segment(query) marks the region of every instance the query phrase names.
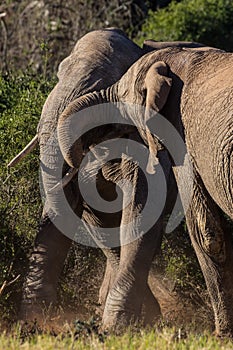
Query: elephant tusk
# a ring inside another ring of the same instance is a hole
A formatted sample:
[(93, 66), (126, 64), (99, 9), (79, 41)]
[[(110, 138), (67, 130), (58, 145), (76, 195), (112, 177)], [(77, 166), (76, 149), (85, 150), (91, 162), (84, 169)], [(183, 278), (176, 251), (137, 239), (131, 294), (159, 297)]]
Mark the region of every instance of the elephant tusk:
[(77, 173), (78, 171), (78, 169), (76, 168), (71, 168), (65, 175), (62, 179), (62, 180), (58, 182), (55, 186), (50, 189), (49, 189), (47, 193), (50, 194), (57, 191), (62, 189), (66, 187)]
[(22, 159), (34, 149), (38, 142), (38, 135), (35, 135), (35, 136), (26, 146), (23, 150), (8, 163), (7, 167), (12, 167), (16, 165)]

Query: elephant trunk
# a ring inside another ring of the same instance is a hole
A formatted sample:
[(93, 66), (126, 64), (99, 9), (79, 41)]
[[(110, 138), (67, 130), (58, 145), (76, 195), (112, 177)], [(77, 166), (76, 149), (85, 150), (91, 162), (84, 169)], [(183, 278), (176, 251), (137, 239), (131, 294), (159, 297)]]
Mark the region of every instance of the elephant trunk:
[[(85, 148), (83, 140), (85, 138), (83, 135), (95, 127), (103, 128), (106, 123), (108, 112), (111, 113), (108, 103), (113, 103), (118, 101), (115, 91), (116, 87), (116, 84), (106, 89), (99, 92), (92, 92), (78, 98), (69, 104), (59, 118), (58, 123), (58, 141), (63, 156), (68, 165), (72, 168), (78, 168), (85, 153)], [(99, 113), (97, 109), (90, 108), (102, 104), (101, 113)], [(95, 134), (95, 139), (92, 140), (92, 143), (97, 143), (96, 138), (97, 134)], [(111, 123), (110, 118), (108, 123)]]

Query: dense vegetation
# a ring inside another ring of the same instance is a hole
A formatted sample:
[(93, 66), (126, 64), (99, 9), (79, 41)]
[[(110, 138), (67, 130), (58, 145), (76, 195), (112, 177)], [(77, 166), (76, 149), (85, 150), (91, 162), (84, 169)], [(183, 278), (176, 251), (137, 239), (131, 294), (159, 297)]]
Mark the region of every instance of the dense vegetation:
[[(18, 75), (2, 76), (0, 80), (0, 93), (1, 95), (0, 106), (1, 117), (0, 122), (0, 156), (1, 160), (0, 179), (1, 183), (0, 194), (1, 199), (0, 204), (0, 223), (1, 227), (0, 242), (1, 248), (0, 271), (0, 285), (5, 286), (0, 293), (4, 296), (4, 300), (10, 308), (9, 298), (13, 295), (19, 295), (19, 289), (22, 285), (22, 277), (24, 273), (26, 259), (26, 255), (29, 249), (37, 227), (40, 214), (41, 203), (38, 182), (38, 152), (32, 154), (21, 164), (16, 168), (12, 170), (7, 170), (7, 162), (19, 152), (26, 143), (30, 141), (31, 137), (35, 134), (37, 122), (41, 112), (41, 108), (52, 85), (49, 81), (44, 81), (41, 77), (30, 75), (16, 74)], [(20, 275), (11, 287), (7, 285), (19, 276)], [(13, 310), (11, 310), (11, 319), (14, 314)]]
[(224, 50), (233, 51), (233, 26), (232, 22), (233, 14), (233, 4), (231, 0), (184, 0), (180, 2), (172, 1), (169, 6), (156, 12), (150, 11), (148, 17), (142, 27), (142, 31), (139, 36), (140, 40), (143, 38), (150, 38), (159, 41), (164, 41), (183, 40), (200, 42), (207, 45), (224, 49)]
[[(1, 248), (0, 267), (0, 316), (7, 321), (16, 318), (24, 276), (27, 266), (29, 253), (38, 224), (42, 206), (39, 189), (38, 158), (38, 150), (34, 152), (15, 168), (11, 170), (6, 169), (7, 162), (21, 150), (34, 135), (44, 101), (56, 82), (55, 72), (58, 64), (69, 52), (78, 38), (90, 30), (107, 26), (117, 26), (125, 30), (129, 36), (141, 44), (145, 38), (152, 38), (156, 40), (192, 40), (229, 50), (233, 50), (233, 4), (231, 0), (194, 0), (170, 1), (96, 1), (67, 0), (64, 5), (59, 1), (4, 0), (0, 5), (0, 13), (7, 13), (0, 20), (0, 50), (2, 54), (0, 82), (0, 157), (1, 161), (0, 176), (0, 244)], [(196, 306), (206, 302), (204, 282), (184, 225), (175, 234), (164, 237), (161, 254), (154, 262), (154, 269), (166, 275), (172, 287), (172, 291), (184, 297), (192, 297), (192, 301)], [(93, 299), (93, 304), (84, 306), (92, 310), (102, 275), (102, 267), (97, 275), (92, 267), (103, 265), (102, 255), (97, 251), (81, 247), (73, 247), (63, 272), (60, 297), (62, 304), (88, 303), (88, 298)], [(143, 337), (142, 344), (148, 344), (148, 348), (172, 346), (175, 333), (165, 331), (156, 339), (153, 333)], [(217, 348), (217, 342), (203, 338), (192, 338), (192, 345), (183, 340), (173, 349), (198, 348)], [(115, 345), (115, 340), (109, 340), (109, 345), (113, 348), (136, 348), (142, 338), (130, 337), (130, 344), (123, 337), (121, 345)], [(19, 348), (16, 338), (11, 345), (4, 336), (0, 341), (0, 348)], [(40, 338), (37, 342), (50, 342), (47, 338)], [(43, 348), (39, 343), (37, 349)]]

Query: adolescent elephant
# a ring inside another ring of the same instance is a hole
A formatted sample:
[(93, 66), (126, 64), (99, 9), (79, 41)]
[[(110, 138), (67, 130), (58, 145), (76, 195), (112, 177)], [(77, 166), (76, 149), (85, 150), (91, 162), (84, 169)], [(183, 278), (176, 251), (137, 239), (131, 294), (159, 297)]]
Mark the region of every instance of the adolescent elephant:
[[(61, 63), (58, 74), (59, 81), (49, 96), (43, 108), (42, 114), (38, 128), (38, 134), (23, 152), (24, 155), (32, 149), (38, 138), (40, 147), (42, 190), (45, 194), (46, 199), (41, 221), (29, 265), (29, 271), (26, 277), (20, 314), (20, 318), (27, 319), (43, 316), (43, 307), (47, 308), (56, 302), (57, 286), (59, 276), (68, 251), (77, 229), (76, 222), (70, 220), (69, 207), (85, 224), (85, 228), (102, 249), (107, 258), (107, 268), (100, 292), (100, 302), (104, 306), (108, 293), (120, 269), (123, 287), (119, 292), (126, 294), (125, 303), (122, 307), (125, 321), (140, 316), (143, 300), (148, 321), (160, 314), (160, 308), (147, 283), (147, 274), (143, 273), (140, 277), (142, 281), (141, 286), (138, 278), (134, 290), (139, 297), (127, 295), (129, 269), (133, 267), (128, 256), (135, 254), (137, 250), (138, 242), (131, 242), (120, 250), (115, 242), (112, 249), (111, 244), (102, 245), (98, 239), (98, 230), (106, 228), (117, 228), (120, 235), (127, 236), (126, 232), (121, 232), (121, 222), (127, 223), (133, 220), (145, 200), (146, 185), (143, 173), (133, 164), (123, 145), (121, 158), (107, 163), (96, 174), (98, 189), (102, 197), (109, 201), (113, 200), (116, 196), (116, 184), (119, 179), (132, 182), (129, 195), (129, 188), (123, 188), (122, 200), (127, 202), (127, 198), (131, 196), (133, 204), (129, 204), (123, 212), (119, 211), (115, 214), (106, 214), (92, 208), (85, 200), (80, 192), (76, 172), (70, 172), (62, 156), (57, 138), (57, 124), (64, 109), (74, 100), (90, 92), (106, 88), (117, 81), (126, 71), (143, 53), (141, 49), (127, 38), (120, 30), (108, 29), (89, 33), (78, 42), (70, 56)], [(80, 161), (87, 150), (92, 149), (92, 145), (109, 138), (123, 136), (138, 142), (142, 142), (135, 127), (131, 125), (109, 126), (102, 125), (81, 137), (84, 148), (78, 147), (77, 154)], [(153, 253), (160, 242), (162, 231), (162, 214), (145, 240), (141, 239), (140, 246), (153, 244), (153, 252), (147, 255), (143, 262), (148, 272)], [(176, 191), (176, 187), (171, 172), (171, 162), (165, 150), (159, 150), (158, 158), (162, 164), (171, 188), (171, 199)], [(87, 172), (80, 169), (79, 173), (85, 183), (92, 184), (94, 168), (104, 159), (99, 159), (98, 154), (92, 152), (92, 158), (86, 166)], [(58, 186), (62, 173), (65, 177), (65, 197), (62, 189)], [(137, 231), (140, 225), (136, 224), (128, 228), (130, 236), (131, 231)], [(130, 308), (130, 299), (132, 306), (130, 312), (124, 309), (126, 304)], [(9, 165), (13, 165), (20, 157), (16, 157)], [(68, 211), (63, 202), (68, 202), (69, 206)], [(91, 127), (95, 127), (95, 115)], [(140, 255), (137, 264), (143, 260)], [(125, 269), (119, 267), (121, 262)], [(121, 238), (117, 238), (118, 246)], [(145, 147), (145, 155), (148, 153)]]
[[(71, 232), (69, 237), (60, 232), (53, 220), (57, 218), (65, 221), (66, 213), (61, 204), (61, 197), (50, 190), (58, 183), (61, 169), (66, 173), (66, 167), (61, 155), (56, 132), (58, 118), (68, 104), (78, 97), (91, 91), (98, 91), (115, 83), (142, 54), (142, 50), (138, 46), (128, 39), (124, 33), (117, 29), (105, 29), (91, 32), (78, 41), (70, 55), (62, 61), (59, 67), (58, 75), (59, 81), (45, 102), (38, 128), (38, 133), (29, 146), (23, 151), (23, 155), (30, 151), (38, 140), (40, 147), (41, 177), (46, 200), (39, 229), (35, 241), (35, 245), (31, 256), (28, 274), (26, 278), (20, 315), (21, 318), (31, 318), (39, 315), (42, 311), (42, 304), (48, 307), (52, 303), (56, 303), (57, 285), (59, 276), (71, 242), (73, 227), (67, 227)], [(89, 213), (83, 202), (74, 180), (64, 188), (70, 205), (79, 215), (87, 218)], [(118, 252), (106, 250), (106, 256), (115, 261), (118, 257)], [(108, 225), (109, 217), (95, 218), (104, 226)], [(105, 291), (108, 287), (107, 276), (102, 289), (101, 299), (105, 299)], [(111, 219), (111, 225), (117, 226), (119, 221), (119, 214)], [(115, 192), (114, 187), (107, 183), (107, 191)], [(107, 134), (110, 130), (103, 127), (102, 132)], [(19, 156), (9, 165), (17, 163)]]
[[(174, 165), (174, 172), (178, 182), (181, 186), (181, 198), (187, 206), (186, 189), (191, 180), (193, 187), (188, 199), (189, 206), (185, 216), (190, 236), (204, 275), (214, 312), (216, 331), (219, 335), (233, 335), (233, 256), (231, 240), (227, 231), (221, 211), (233, 219), (233, 119), (232, 115), (233, 103), (233, 85), (232, 76), (233, 54), (210, 48), (193, 49), (185, 48), (168, 48), (146, 54), (135, 63), (117, 83), (105, 90), (82, 97), (82, 108), (99, 103), (120, 101), (138, 105), (145, 104), (147, 113), (137, 114), (124, 113), (125, 118), (133, 121), (137, 125), (144, 125), (145, 133), (141, 132), (141, 136), (145, 143), (147, 138), (151, 154), (148, 162), (151, 171), (156, 164), (156, 156), (155, 139), (151, 138), (147, 128), (151, 126), (154, 134), (153, 126), (159, 116), (154, 112), (159, 112), (180, 132), (186, 144), (193, 168), (191, 176), (187, 170), (181, 180), (178, 169), (182, 163)], [(58, 122), (58, 137), (64, 157), (69, 165), (75, 168), (77, 164), (75, 146), (68, 142), (70, 137), (68, 132), (71, 114), (80, 109), (80, 100), (75, 100), (61, 116)], [(115, 324), (121, 319), (119, 315), (122, 309), (121, 278), (119, 274), (107, 297), (103, 319), (104, 325)], [(138, 283), (142, 283), (140, 272), (145, 273), (142, 257), (140, 264), (133, 265), (134, 261), (143, 256), (152, 254), (153, 248), (150, 244), (135, 249), (135, 255), (128, 257), (134, 267), (128, 277), (130, 281), (128, 285), (127, 295), (136, 294), (134, 287)], [(176, 142), (171, 146), (175, 152)], [(77, 122), (76, 127), (85, 127)], [(183, 160), (185, 166), (186, 155)], [(161, 141), (166, 143), (166, 138)]]

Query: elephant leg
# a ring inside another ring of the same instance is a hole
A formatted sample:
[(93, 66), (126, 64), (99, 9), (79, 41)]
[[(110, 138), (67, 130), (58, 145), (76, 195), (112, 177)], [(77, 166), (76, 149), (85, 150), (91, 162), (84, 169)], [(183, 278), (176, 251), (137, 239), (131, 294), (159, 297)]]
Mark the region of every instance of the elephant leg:
[[(105, 249), (103, 251), (106, 257), (107, 257), (106, 266), (104, 277), (99, 293), (99, 301), (101, 314), (102, 314), (105, 306), (106, 301), (108, 294), (111, 289), (113, 285), (119, 268), (120, 256), (120, 249), (113, 249), (109, 250)], [(157, 320), (158, 316), (161, 316), (161, 312), (160, 307), (150, 288), (148, 284), (147, 285), (145, 291), (143, 302), (143, 321), (145, 325), (151, 325)]]
[(229, 233), (225, 228), (217, 206), (210, 197), (200, 179), (196, 177), (194, 187), (193, 196), (190, 207), (186, 215), (187, 224), (192, 243), (197, 255), (206, 283), (214, 312), (215, 320), (216, 333), (221, 336), (233, 336), (233, 268), (233, 257), (232, 244)]
[(106, 257), (107, 258), (105, 271), (104, 278), (99, 291), (99, 301), (100, 307), (102, 311), (103, 312), (107, 297), (108, 294), (113, 285), (118, 269), (119, 265), (120, 255), (120, 250), (119, 248), (115, 248), (113, 249), (102, 249)]
[(27, 274), (24, 287), (23, 298), (20, 311), (20, 319), (25, 320), (42, 318), (43, 316), (44, 309), (47, 309), (56, 302), (57, 294), (57, 286), (59, 277), (66, 257), (72, 241), (60, 232), (53, 224), (47, 216), (41, 222), (38, 233), (36, 237), (34, 247), (31, 255), (28, 274)]
[[(129, 325), (140, 319), (142, 309), (142, 305), (145, 298), (145, 293), (148, 292), (148, 283), (147, 285), (149, 271), (153, 257), (158, 246), (161, 242), (162, 226), (162, 218), (161, 216), (150, 230), (146, 233), (142, 234), (141, 222), (142, 218), (141, 212), (146, 202), (146, 189), (144, 183), (144, 176), (138, 168), (128, 173), (126, 185), (122, 187), (123, 195), (123, 208), (121, 224), (121, 248), (119, 269), (112, 288), (109, 293), (107, 298), (103, 316), (103, 328), (114, 328), (117, 332), (119, 327), (123, 327)], [(146, 212), (149, 215), (153, 215), (153, 213)], [(132, 186), (128, 186), (127, 183), (131, 183)], [(127, 202), (130, 197), (130, 203)], [(124, 243), (128, 240), (129, 243)]]
[(99, 212), (95, 210), (88, 205), (84, 202), (83, 208), (82, 219), (84, 224), (87, 231), (95, 242), (97, 246), (99, 246), (103, 252), (106, 258), (106, 264), (104, 276), (99, 292), (99, 306), (96, 312), (102, 314), (108, 293), (113, 283), (118, 270), (120, 255), (120, 247), (110, 248), (104, 248), (102, 243), (99, 239), (99, 232), (103, 227), (106, 228), (112, 225), (117, 229), (120, 225), (121, 215), (117, 214), (109, 216)]
[[(145, 299), (147, 305), (146, 312), (157, 312), (157, 318), (160, 314), (160, 308), (147, 283), (149, 271), (154, 254), (154, 248), (156, 245), (156, 238), (153, 231), (144, 235), (141, 239), (121, 247), (121, 255), (119, 269), (112, 288), (109, 293), (107, 298), (103, 316), (103, 327), (117, 329), (119, 325), (126, 326), (139, 320), (141, 315), (142, 306)], [(149, 311), (150, 305), (153, 309)]]

